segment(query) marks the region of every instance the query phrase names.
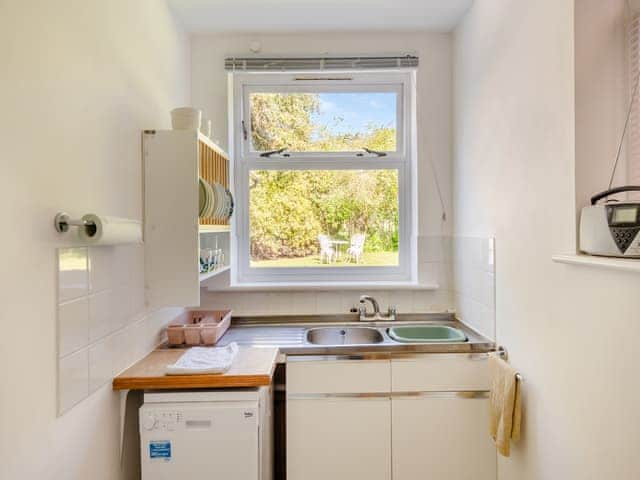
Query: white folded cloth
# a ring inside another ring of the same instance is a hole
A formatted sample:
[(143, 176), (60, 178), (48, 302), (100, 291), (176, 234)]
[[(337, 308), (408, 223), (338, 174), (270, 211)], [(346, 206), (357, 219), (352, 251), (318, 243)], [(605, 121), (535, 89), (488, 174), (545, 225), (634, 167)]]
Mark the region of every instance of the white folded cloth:
[(188, 350), (174, 363), (166, 366), (166, 375), (210, 374), (227, 372), (234, 360), (238, 352), (238, 346), (234, 341), (228, 345), (224, 347), (193, 347)]

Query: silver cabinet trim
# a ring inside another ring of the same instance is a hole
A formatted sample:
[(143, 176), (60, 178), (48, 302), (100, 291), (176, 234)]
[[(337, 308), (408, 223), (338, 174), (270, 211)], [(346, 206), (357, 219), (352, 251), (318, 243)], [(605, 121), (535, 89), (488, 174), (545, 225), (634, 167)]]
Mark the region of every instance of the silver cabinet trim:
[(489, 398), (490, 391), (413, 391), (411, 392), (390, 392), (350, 393), (311, 393), (287, 394), (287, 400), (324, 399), (382, 399), (405, 398), (449, 398), (474, 399)]

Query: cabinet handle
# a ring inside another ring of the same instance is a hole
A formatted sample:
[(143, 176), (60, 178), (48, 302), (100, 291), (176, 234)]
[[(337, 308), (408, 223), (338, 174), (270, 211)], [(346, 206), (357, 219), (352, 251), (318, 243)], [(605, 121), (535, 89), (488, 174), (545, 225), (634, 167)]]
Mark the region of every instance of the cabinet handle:
[(479, 399), (488, 398), (490, 393), (489, 391), (418, 391), (414, 392), (396, 392), (392, 393), (392, 398), (446, 398), (469, 399)]
[(384, 400), (392, 398), (390, 392), (371, 392), (369, 393), (307, 393), (291, 394), (287, 395), (287, 400), (319, 399), (364, 399), (369, 400), (380, 399)]
[(469, 359), (472, 361), (483, 361), (488, 360), (489, 354), (487, 353), (477, 353), (473, 354), (469, 354)]
[(394, 398), (447, 398), (470, 399), (480, 399), (489, 397), (489, 391), (414, 391), (410, 392), (381, 392), (359, 393), (304, 393), (287, 395), (287, 400), (324, 399), (351, 399), (374, 400), (388, 400)]

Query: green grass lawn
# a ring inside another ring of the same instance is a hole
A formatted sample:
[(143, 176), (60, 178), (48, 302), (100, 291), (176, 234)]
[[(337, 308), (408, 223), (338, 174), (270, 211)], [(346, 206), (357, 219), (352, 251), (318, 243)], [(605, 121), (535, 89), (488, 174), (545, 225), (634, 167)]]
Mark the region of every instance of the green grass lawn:
[[(272, 260), (251, 261), (250, 267), (266, 267), (270, 268), (285, 267), (289, 268), (296, 267), (338, 267), (357, 266), (354, 261), (348, 262), (345, 254), (341, 255), (340, 259), (329, 264), (325, 262), (321, 264), (319, 260), (319, 256), (317, 254), (305, 257), (287, 258)], [(398, 266), (398, 251), (392, 252), (368, 252), (364, 253), (360, 260), (359, 266)]]

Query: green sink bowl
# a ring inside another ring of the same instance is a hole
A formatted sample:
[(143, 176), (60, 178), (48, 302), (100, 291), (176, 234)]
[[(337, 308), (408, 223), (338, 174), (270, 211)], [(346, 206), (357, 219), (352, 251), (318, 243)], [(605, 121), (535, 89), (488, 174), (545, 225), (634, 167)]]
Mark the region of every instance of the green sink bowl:
[(419, 326), (401, 326), (389, 328), (388, 333), (390, 337), (396, 341), (404, 343), (459, 343), (468, 341), (466, 335), (459, 329), (447, 326), (439, 325), (421, 325)]

